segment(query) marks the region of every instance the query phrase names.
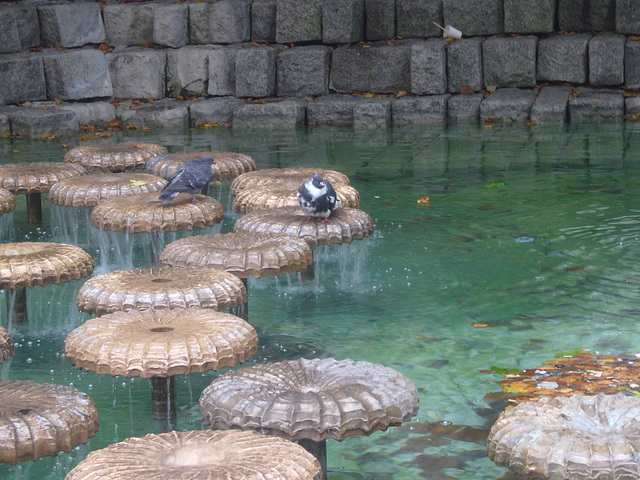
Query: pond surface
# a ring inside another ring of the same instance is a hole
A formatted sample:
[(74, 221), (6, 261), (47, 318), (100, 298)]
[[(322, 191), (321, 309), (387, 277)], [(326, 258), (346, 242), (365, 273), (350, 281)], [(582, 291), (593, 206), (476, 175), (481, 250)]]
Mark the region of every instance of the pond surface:
[[(498, 480), (507, 472), (489, 461), (485, 448), (486, 432), (505, 403), (492, 401), (500, 376), (479, 373), (490, 366), (532, 368), (561, 352), (582, 348), (601, 353), (632, 354), (640, 351), (640, 125), (636, 123), (559, 126), (468, 125), (362, 130), (322, 127), (286, 132), (214, 129), (152, 133), (116, 133), (110, 139), (81, 141), (76, 136), (47, 141), (3, 140), (0, 144), (0, 162), (61, 161), (66, 146), (136, 139), (163, 144), (173, 152), (203, 150), (236, 151), (252, 155), (260, 168), (302, 166), (335, 169), (346, 173), (362, 196), (362, 208), (374, 219), (376, 234), (362, 243), (317, 249), (316, 281), (301, 283), (294, 276), (250, 281), (249, 319), (260, 335), (260, 352), (248, 364), (304, 357), (348, 358), (385, 364), (403, 373), (419, 387), (421, 408), (414, 421), (370, 436), (328, 442), (329, 478)], [(2, 479), (60, 479), (91, 451), (132, 436), (163, 431), (168, 425), (150, 418), (150, 385), (147, 380), (102, 376), (71, 367), (64, 357), (64, 338), (87, 317), (75, 308), (75, 294), (82, 281), (68, 286), (37, 288), (30, 292), (28, 325), (11, 327), (17, 349), (13, 361), (2, 366), (3, 378), (70, 384), (94, 397), (100, 416), (100, 430), (89, 443), (60, 456), (0, 469)], [(35, 230), (27, 227), (24, 197), (19, 197), (18, 208), (0, 222), (4, 241), (44, 240), (65, 241), (71, 229), (65, 223), (81, 221), (51, 209), (44, 199), (44, 224)], [(198, 405), (199, 394), (218, 374), (213, 372), (177, 377), (178, 430), (203, 428)], [(105, 255), (89, 228), (78, 225), (86, 234), (83, 247), (96, 257), (98, 272), (114, 267), (100, 261)], [(229, 208), (229, 181), (211, 190)], [(134, 253), (121, 261), (149, 267), (147, 259)], [(231, 231), (236, 215), (229, 211), (220, 231)], [(429, 196), (429, 205), (419, 205), (418, 198)]]

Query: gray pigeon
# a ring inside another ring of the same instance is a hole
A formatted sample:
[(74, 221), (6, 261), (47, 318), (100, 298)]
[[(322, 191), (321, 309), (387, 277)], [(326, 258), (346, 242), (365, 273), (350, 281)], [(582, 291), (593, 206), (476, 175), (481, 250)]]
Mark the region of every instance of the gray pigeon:
[(210, 181), (213, 175), (211, 167), (215, 162), (212, 156), (207, 155), (199, 158), (191, 159), (184, 163), (163, 189), (158, 199), (167, 202), (173, 200), (179, 193), (184, 192), (191, 193), (194, 202), (197, 194), (201, 193), (202, 189), (206, 187)]
[(314, 218), (322, 218), (324, 222), (329, 222), (328, 218), (334, 210), (338, 208), (338, 201), (336, 193), (330, 182), (319, 174), (314, 174), (308, 181), (304, 182), (297, 192), (297, 196), (301, 209), (309, 216), (308, 221)]

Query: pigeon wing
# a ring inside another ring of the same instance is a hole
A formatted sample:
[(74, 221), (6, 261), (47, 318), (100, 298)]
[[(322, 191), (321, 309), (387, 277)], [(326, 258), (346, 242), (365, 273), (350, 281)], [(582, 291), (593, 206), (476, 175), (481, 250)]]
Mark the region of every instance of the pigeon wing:
[(326, 187), (327, 189), (326, 196), (329, 210), (335, 210), (338, 206), (338, 202), (337, 195), (333, 187), (329, 181), (325, 180)]

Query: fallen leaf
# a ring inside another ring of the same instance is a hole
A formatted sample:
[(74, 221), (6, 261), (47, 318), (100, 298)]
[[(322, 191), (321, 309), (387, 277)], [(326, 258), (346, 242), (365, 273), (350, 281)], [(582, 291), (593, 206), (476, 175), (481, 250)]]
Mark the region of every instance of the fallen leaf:
[(487, 324), (481, 323), (476, 323), (472, 326), (476, 328), (484, 328), (488, 326)]
[(426, 196), (422, 197), (419, 197), (417, 201), (418, 205), (423, 206), (428, 206), (430, 202), (430, 197)]

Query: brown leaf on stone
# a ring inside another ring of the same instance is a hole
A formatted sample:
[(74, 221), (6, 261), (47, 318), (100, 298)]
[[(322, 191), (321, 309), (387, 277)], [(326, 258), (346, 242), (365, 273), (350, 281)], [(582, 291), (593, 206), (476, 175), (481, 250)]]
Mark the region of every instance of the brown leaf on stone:
[(475, 91), (469, 86), (466, 85), (462, 87), (461, 86), (460, 93), (463, 95), (469, 95), (475, 93)]

